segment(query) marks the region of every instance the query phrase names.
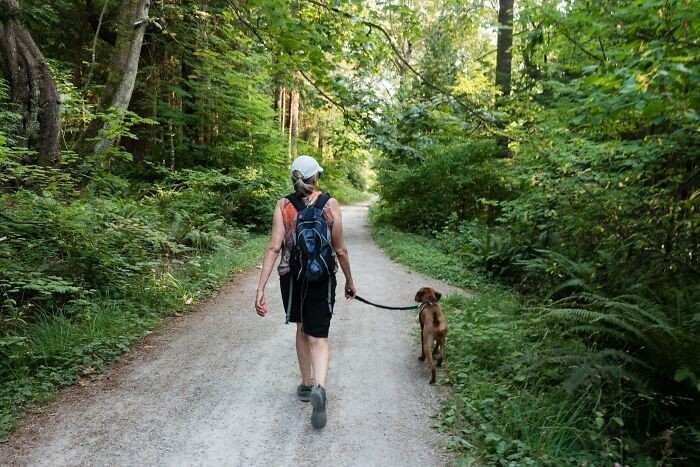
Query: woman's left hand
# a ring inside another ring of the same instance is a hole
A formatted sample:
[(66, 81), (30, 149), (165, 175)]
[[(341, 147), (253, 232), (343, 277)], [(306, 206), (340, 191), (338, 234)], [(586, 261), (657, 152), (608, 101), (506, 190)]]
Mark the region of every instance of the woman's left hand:
[(267, 310), (266, 303), (265, 301), (264, 290), (258, 290), (256, 295), (255, 306), (257, 314), (262, 317), (266, 316)]

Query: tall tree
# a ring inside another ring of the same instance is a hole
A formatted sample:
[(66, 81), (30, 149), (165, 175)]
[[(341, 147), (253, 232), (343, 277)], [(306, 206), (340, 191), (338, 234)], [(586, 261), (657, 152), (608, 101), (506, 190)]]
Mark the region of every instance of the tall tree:
[(27, 30), (19, 21), (20, 9), (18, 0), (0, 0), (0, 67), (9, 86), (11, 100), (17, 106), (22, 117), (20, 136), (26, 141), (27, 147), (36, 151), (39, 155), (38, 162), (43, 165), (47, 165), (57, 156), (60, 130), (59, 112), (60, 100), (53, 77), (44, 57)]
[[(150, 0), (125, 0), (121, 6), (118, 22), (118, 27), (114, 53), (109, 72), (108, 79), (100, 100), (100, 106), (101, 110), (115, 109), (118, 113), (122, 113), (128, 109), (136, 79), (143, 40), (148, 23)], [(115, 142), (109, 131), (109, 125), (115, 124), (100, 117), (93, 120), (78, 142), (77, 149), (82, 154), (96, 154), (108, 148)]]
[(511, 89), (512, 51), (513, 37), (513, 14), (514, 0), (499, 0), (498, 21), (497, 49), (496, 72), (496, 84), (500, 89), (504, 97), (510, 95)]
[(290, 119), (289, 126), (289, 155), (290, 159), (294, 158), (297, 154), (297, 150), (299, 131), (299, 119), (300, 97), (300, 91), (292, 88), (289, 107), (289, 115)]

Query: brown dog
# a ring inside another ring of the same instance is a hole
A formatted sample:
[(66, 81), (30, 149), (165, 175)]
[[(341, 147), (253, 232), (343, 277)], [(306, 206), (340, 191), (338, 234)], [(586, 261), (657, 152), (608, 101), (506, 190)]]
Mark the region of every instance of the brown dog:
[(441, 367), (444, 357), (444, 349), (445, 339), (447, 332), (447, 323), (440, 306), (438, 302), (441, 297), (440, 293), (429, 287), (423, 287), (417, 293), (414, 300), (421, 303), (419, 318), (421, 329), (422, 352), (419, 358), (422, 361), (426, 360), (432, 371), (432, 376), (429, 384), (435, 384), (436, 380), (436, 366), (433, 360), (433, 354), (435, 354), (437, 359), (437, 366)]

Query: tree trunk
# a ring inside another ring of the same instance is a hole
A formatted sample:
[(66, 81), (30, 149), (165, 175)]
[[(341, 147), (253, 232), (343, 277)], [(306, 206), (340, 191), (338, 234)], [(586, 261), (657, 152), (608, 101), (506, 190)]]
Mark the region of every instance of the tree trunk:
[[(496, 65), (496, 78), (495, 83), (499, 88), (501, 92), (501, 96), (505, 98), (510, 95), (511, 90), (512, 62), (513, 26), (513, 14), (514, 0), (499, 0), (498, 21), (497, 50)], [(503, 134), (499, 134), (496, 138), (497, 143), (500, 149), (500, 157), (507, 157), (512, 156), (509, 147), (509, 138)], [(502, 120), (497, 121), (497, 127), (501, 130), (505, 129), (506, 123)], [(500, 106), (500, 99), (496, 99), (496, 107)]]
[(321, 126), (318, 131), (317, 146), (321, 155), (322, 158), (323, 156), (323, 152), (325, 144), (325, 135), (324, 128), (325, 127)]
[[(119, 113), (128, 110), (135, 84), (144, 35), (147, 27), (150, 0), (127, 0), (121, 5), (114, 56), (110, 67), (108, 80), (100, 100), (100, 108), (103, 112), (113, 107)], [(108, 130), (110, 125), (114, 126), (115, 122), (106, 122), (99, 118), (95, 118), (78, 142), (77, 149), (79, 153), (86, 155), (99, 153), (109, 148), (114, 142), (114, 138)]]
[(499, 0), (498, 21), (497, 51), (496, 72), (496, 84), (500, 89), (504, 97), (510, 95), (511, 89), (512, 51), (513, 37), (513, 14), (514, 0)]
[(277, 96), (276, 108), (278, 115), (280, 131), (284, 131), (283, 115), (284, 111), (283, 107), (284, 89), (281, 85), (278, 89)]
[(298, 90), (291, 90), (290, 109), (290, 124), (289, 128), (290, 134), (290, 153), (291, 157), (296, 157), (297, 153), (297, 147), (299, 131), (299, 116), (300, 94)]
[[(291, 104), (292, 102), (292, 98), (290, 95), (288, 110), (289, 110), (288, 131), (288, 157), (291, 163), (292, 159), (292, 119), (293, 121)], [(287, 96), (291, 93), (287, 92)]]
[(12, 102), (16, 104), (22, 117), (20, 136), (26, 143), (27, 147), (37, 152), (39, 165), (49, 165), (58, 154), (60, 127), (59, 113), (60, 101), (54, 80), (45, 59), (29, 33), (19, 21), (19, 0), (0, 0), (0, 67), (8, 84)]

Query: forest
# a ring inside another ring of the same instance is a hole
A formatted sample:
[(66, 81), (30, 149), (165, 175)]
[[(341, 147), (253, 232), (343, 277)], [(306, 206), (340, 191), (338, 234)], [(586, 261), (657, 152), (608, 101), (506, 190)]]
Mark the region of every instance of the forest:
[(451, 298), (445, 302), (450, 328), (445, 406), (437, 416), (439, 429), (451, 438), (449, 447), (465, 465), (698, 465), (700, 455), (700, 2), (689, 0), (226, 0), (59, 0), (51, 2), (0, 0), (0, 438), (6, 439), (26, 408), (51, 398), (60, 387), (106, 367), (165, 316), (186, 308), (209, 294), (233, 273), (259, 262), (276, 199), (289, 192), (288, 166), (299, 153), (317, 157), (325, 169), (320, 185), (345, 204), (379, 196), (371, 211), (376, 240), (395, 258), (429, 274), (475, 292), (474, 298)]

